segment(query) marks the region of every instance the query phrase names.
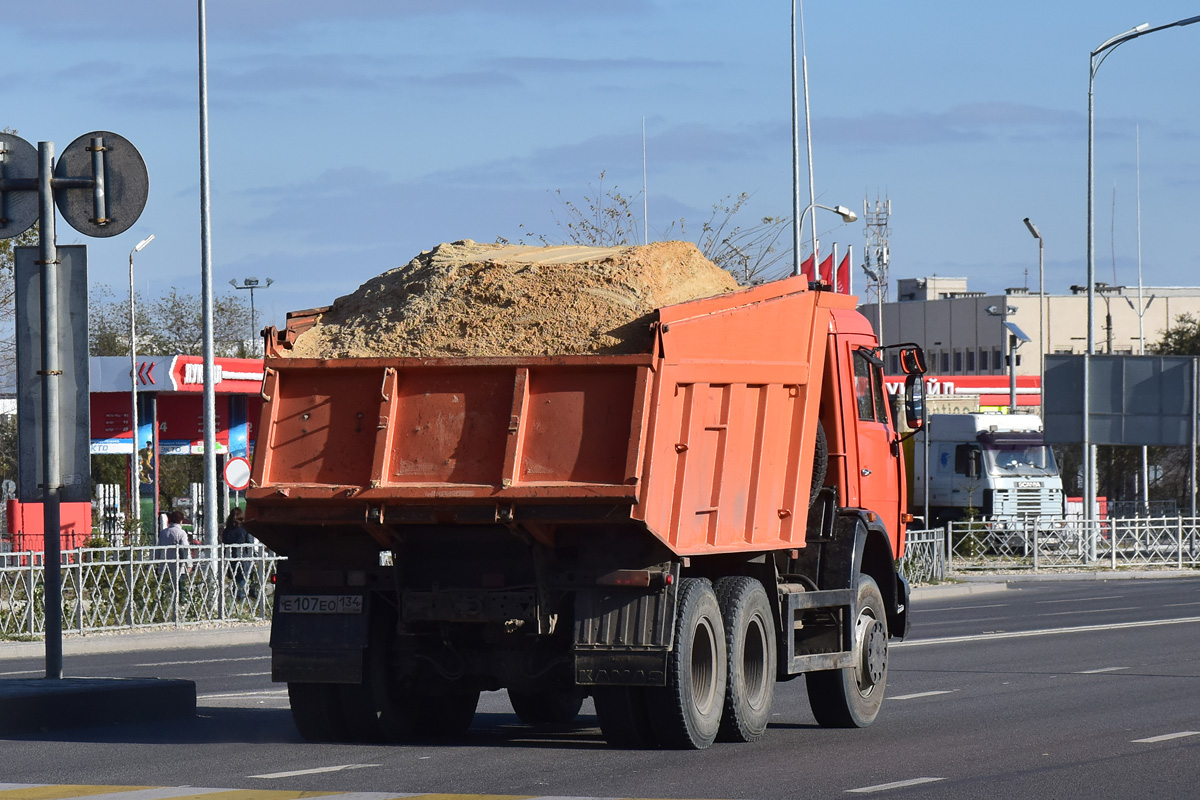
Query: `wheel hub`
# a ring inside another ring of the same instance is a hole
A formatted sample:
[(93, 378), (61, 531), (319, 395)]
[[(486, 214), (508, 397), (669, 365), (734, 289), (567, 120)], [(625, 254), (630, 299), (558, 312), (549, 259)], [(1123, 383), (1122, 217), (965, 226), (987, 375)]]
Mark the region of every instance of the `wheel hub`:
[(864, 678), (866, 677), (868, 686), (875, 686), (883, 680), (887, 664), (887, 637), (885, 624), (878, 620), (872, 620), (864, 632), (862, 658)]

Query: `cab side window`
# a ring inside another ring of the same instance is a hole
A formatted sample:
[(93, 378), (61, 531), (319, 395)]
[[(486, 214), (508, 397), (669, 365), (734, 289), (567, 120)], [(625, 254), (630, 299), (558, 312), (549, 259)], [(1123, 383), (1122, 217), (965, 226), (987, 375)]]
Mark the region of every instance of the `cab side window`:
[(859, 419), (887, 423), (888, 419), (887, 406), (882, 369), (882, 362), (870, 349), (862, 348), (854, 351), (855, 392)]
[(872, 387), (872, 365), (865, 357), (866, 351), (861, 349), (854, 352), (854, 384), (859, 420), (876, 420), (874, 398)]

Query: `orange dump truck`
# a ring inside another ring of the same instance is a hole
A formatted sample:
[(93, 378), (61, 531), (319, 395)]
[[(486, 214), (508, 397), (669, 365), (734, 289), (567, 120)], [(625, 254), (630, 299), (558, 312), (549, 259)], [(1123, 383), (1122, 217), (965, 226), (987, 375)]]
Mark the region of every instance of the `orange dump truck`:
[[(617, 746), (703, 748), (715, 740), (754, 741), (767, 729), (775, 683), (804, 674), (815, 719), (825, 726), (866, 726), (880, 709), (887, 677), (889, 639), (906, 632), (908, 586), (896, 569), (908, 518), (898, 434), (886, 401), (879, 344), (850, 297), (811, 289), (801, 277), (662, 308), (653, 315), (653, 348), (642, 354), (535, 357), (314, 359), (273, 358), (314, 318), (311, 311), (290, 315), (288, 331), (268, 331), (265, 403), (248, 504), (248, 521), (255, 535), (281, 554), (271, 638), (273, 680), (287, 683), (295, 723), (312, 740), (405, 739), (463, 733), (470, 724), (481, 691), (506, 688), (516, 713), (529, 724), (569, 722), (590, 694), (605, 739)], [(900, 352), (911, 374), (905, 403), (912, 426), (919, 425), (921, 350), (911, 345)]]

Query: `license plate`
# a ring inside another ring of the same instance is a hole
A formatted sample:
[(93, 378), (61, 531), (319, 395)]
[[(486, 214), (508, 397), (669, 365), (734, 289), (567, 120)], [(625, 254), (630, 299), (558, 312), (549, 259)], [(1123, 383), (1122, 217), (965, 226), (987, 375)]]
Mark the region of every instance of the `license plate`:
[(363, 597), (359, 595), (286, 595), (279, 598), (279, 612), (284, 613), (307, 614), (363, 614)]

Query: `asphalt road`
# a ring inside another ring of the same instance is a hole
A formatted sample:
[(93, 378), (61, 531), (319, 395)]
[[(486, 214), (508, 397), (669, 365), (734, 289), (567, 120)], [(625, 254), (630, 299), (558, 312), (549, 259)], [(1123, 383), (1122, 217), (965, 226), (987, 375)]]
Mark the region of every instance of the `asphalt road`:
[[(1194, 798), (1200, 791), (1200, 580), (1031, 581), (966, 596), (952, 592), (923, 597), (914, 604), (914, 630), (907, 642), (893, 643), (887, 701), (876, 724), (865, 730), (825, 730), (814, 725), (800, 679), (779, 685), (772, 728), (762, 742), (746, 745), (718, 744), (703, 752), (620, 751), (605, 746), (588, 703), (573, 727), (542, 731), (520, 724), (502, 693), (485, 694), (469, 737), (453, 745), (390, 746), (306, 744), (291, 725), (285, 690), (269, 682), (269, 654), (265, 643), (200, 648), (179, 643), (166, 650), (68, 656), (64, 665), (70, 676), (149, 676), (189, 678), (197, 682), (200, 710), (197, 719), (182, 722), (93, 728), (0, 742), (0, 780), (13, 784), (58, 784), (221, 787), (255, 790), (469, 794), (572, 797), (751, 798), (841, 797), (862, 794), (906, 798)], [(0, 643), (0, 677), (36, 677), (43, 668), (39, 657), (7, 658)]]

